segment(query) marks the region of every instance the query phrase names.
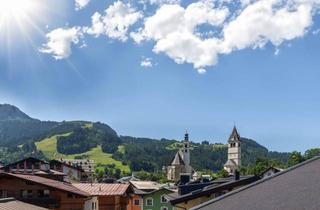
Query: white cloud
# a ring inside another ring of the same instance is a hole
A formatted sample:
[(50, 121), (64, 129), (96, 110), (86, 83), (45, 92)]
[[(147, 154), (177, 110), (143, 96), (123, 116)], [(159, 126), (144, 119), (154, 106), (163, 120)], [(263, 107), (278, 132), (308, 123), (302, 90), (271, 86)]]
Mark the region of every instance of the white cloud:
[(128, 3), (126, 4), (120, 1), (116, 1), (106, 9), (104, 16), (97, 12), (92, 16), (92, 26), (86, 29), (87, 33), (97, 36), (104, 34), (110, 38), (117, 39), (122, 41), (126, 41), (128, 37), (128, 31), (129, 27), (136, 23), (139, 19), (143, 17), (142, 13), (136, 10)]
[(75, 0), (75, 6), (76, 10), (80, 10), (87, 6), (90, 1), (91, 0)]
[(145, 38), (145, 37), (144, 33), (143, 28), (139, 28), (136, 32), (132, 32), (130, 33), (130, 37), (138, 44), (140, 44)]
[(206, 73), (206, 69), (202, 68), (197, 69), (198, 73), (201, 74), (205, 74)]
[(69, 28), (65, 29), (61, 28), (56, 29), (50, 32), (46, 35), (48, 42), (42, 46), (44, 47), (40, 49), (40, 52), (50, 54), (52, 54), (55, 59), (64, 59), (70, 56), (71, 54), (71, 46), (74, 44), (78, 44), (83, 35), (83, 34), (80, 27), (72, 27), (74, 28)]
[[(145, 19), (144, 28), (130, 34), (133, 39), (138, 43), (144, 40), (151, 40), (156, 41), (153, 50), (156, 53), (164, 53), (176, 62), (180, 64), (187, 63), (193, 64), (194, 68), (200, 73), (205, 73), (204, 68), (208, 66), (212, 66), (217, 63), (219, 54), (228, 54), (236, 50), (241, 50), (247, 48), (261, 48), (270, 43), (277, 47), (283, 43), (304, 36), (311, 25), (315, 5), (320, 0), (240, 0), (241, 8), (228, 19), (229, 15), (229, 10), (224, 7), (214, 5), (213, 1), (207, 0), (190, 4), (185, 8), (179, 5), (165, 4), (158, 9), (155, 14)], [(202, 36), (207, 32), (199, 29), (203, 24), (208, 29), (210, 36)]]
[(138, 41), (141, 41), (143, 36), (145, 40), (153, 40), (157, 41), (153, 49), (154, 53), (165, 53), (177, 63), (189, 63), (193, 64), (195, 68), (199, 69), (206, 66), (216, 64), (217, 60), (218, 38), (202, 39), (194, 33), (200, 24), (207, 24), (216, 27), (220, 27), (230, 12), (227, 8), (214, 8), (213, 4), (209, 2), (198, 2), (189, 5), (186, 9), (178, 5), (164, 5), (159, 8), (155, 14), (145, 20), (144, 30), (140, 31), (140, 38), (138, 35)]
[(151, 5), (158, 4), (156, 5), (169, 4), (180, 4), (180, 0), (149, 0), (149, 2)]
[(102, 20), (103, 18), (101, 14), (97, 12), (91, 17), (92, 25), (90, 28), (87, 28), (85, 29), (87, 33), (91, 34), (97, 37), (104, 33), (105, 33), (105, 25), (103, 21)]
[[(304, 36), (312, 24), (312, 17), (319, 12), (320, 0), (237, 0), (237, 4), (227, 5), (218, 2), (233, 2), (229, 0), (202, 0), (190, 4), (185, 7), (179, 5), (180, 0), (140, 0), (142, 2), (159, 6), (152, 15), (144, 19), (143, 26), (133, 31), (128, 30), (143, 17), (142, 12), (135, 9), (129, 4), (118, 0), (109, 6), (102, 15), (98, 11), (91, 17), (92, 25), (88, 27), (76, 27), (65, 29), (59, 28), (47, 34), (48, 41), (40, 52), (53, 54), (56, 59), (67, 58), (71, 53), (71, 47), (79, 42), (84, 33), (98, 37), (102, 35), (125, 42), (129, 36), (138, 44), (144, 41), (154, 41), (153, 52), (158, 53), (164, 53), (178, 64), (187, 63), (191, 64), (200, 74), (204, 74), (209, 66), (217, 65), (219, 55), (232, 53), (236, 50), (263, 48), (268, 42), (275, 46), (275, 55), (279, 54), (280, 45), (291, 40)], [(152, 61), (144, 58), (141, 62), (141, 66), (148, 67), (152, 66)], [(90, 0), (76, 0), (82, 9)], [(236, 5), (240, 8), (232, 8), (232, 16), (228, 8)], [(318, 30), (314, 30), (312, 34), (319, 34)]]
[(160, 6), (166, 4), (180, 4), (181, 0), (138, 0), (138, 3), (143, 5), (143, 10), (147, 10), (147, 9), (149, 5), (153, 6), (155, 5)]
[(307, 28), (312, 24), (312, 17), (311, 6), (307, 4), (295, 5), (293, 8), (286, 5), (279, 7), (279, 0), (262, 0), (248, 6), (233, 20), (227, 24), (223, 31), (224, 38), (223, 43), (226, 52), (232, 52), (232, 50), (239, 50), (250, 47), (256, 48), (257, 47), (263, 47), (267, 42), (271, 42), (274, 46), (279, 46), (285, 41), (294, 39), (298, 37), (302, 37), (305, 33)]
[(150, 58), (143, 58), (143, 59), (140, 64), (141, 66), (142, 67), (149, 68), (153, 66), (152, 59)]

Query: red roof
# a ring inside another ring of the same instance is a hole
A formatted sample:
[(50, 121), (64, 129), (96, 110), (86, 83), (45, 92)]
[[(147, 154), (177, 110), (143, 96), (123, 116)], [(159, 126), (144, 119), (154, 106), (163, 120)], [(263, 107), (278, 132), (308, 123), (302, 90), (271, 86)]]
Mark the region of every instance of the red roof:
[(19, 209), (28, 210), (49, 210), (46, 208), (44, 208), (33, 205), (16, 200), (13, 198), (6, 198), (4, 199), (0, 199), (0, 209), (3, 210), (21, 210)]
[(91, 195), (86, 192), (82, 191), (78, 188), (69, 183), (59, 181), (38, 176), (32, 175), (17, 174), (7, 173), (2, 173), (1, 175), (18, 178), (21, 179), (35, 183), (46, 186), (54, 188), (60, 190), (70, 193), (71, 193), (86, 197), (87, 197)]
[(115, 184), (97, 183), (73, 183), (73, 185), (82, 191), (84, 191), (91, 195), (111, 196), (118, 195), (124, 195), (127, 191), (129, 187), (129, 184)]

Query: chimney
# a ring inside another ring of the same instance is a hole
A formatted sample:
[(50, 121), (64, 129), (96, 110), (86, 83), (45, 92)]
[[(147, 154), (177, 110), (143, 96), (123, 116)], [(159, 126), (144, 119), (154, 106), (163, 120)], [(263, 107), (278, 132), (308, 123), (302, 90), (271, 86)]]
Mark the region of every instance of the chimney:
[(184, 185), (187, 184), (190, 180), (190, 174), (180, 174), (180, 185)]
[(240, 180), (240, 172), (236, 170), (234, 174), (234, 177), (236, 181), (239, 180)]
[(201, 178), (203, 183), (211, 182), (210, 181), (210, 177), (211, 179), (210, 175), (202, 175)]

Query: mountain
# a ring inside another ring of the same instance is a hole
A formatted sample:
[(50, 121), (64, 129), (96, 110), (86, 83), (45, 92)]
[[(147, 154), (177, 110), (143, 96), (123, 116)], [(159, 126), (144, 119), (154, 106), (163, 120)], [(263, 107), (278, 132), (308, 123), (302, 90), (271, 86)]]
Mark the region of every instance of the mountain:
[(39, 137), (44, 134), (57, 125), (57, 122), (43, 121), (38, 120), (32, 118), (23, 112), (18, 108), (14, 106), (8, 104), (0, 105), (0, 146), (16, 146), (20, 144), (23, 144), (34, 139)]
[(23, 112), (18, 108), (14, 106), (7, 104), (0, 104), (0, 121), (20, 120), (33, 120), (33, 119)]
[[(163, 166), (168, 166), (177, 150), (182, 146), (181, 142), (176, 140), (162, 139), (137, 138), (128, 136), (120, 136), (109, 126), (103, 123), (98, 122), (78, 121), (65, 121), (61, 122), (47, 121), (42, 121), (32, 118), (14, 106), (6, 104), (0, 106), (0, 160), (6, 162), (11, 162), (27, 156), (34, 156), (47, 159), (72, 158), (84, 158), (93, 159), (98, 167), (108, 167), (117, 168), (125, 172), (143, 170), (149, 172), (161, 171)], [(227, 145), (223, 144), (213, 144), (205, 141), (201, 143), (191, 142), (191, 163), (196, 170), (218, 170), (222, 168), (227, 158)], [(286, 164), (288, 158), (288, 153), (271, 152), (266, 148), (251, 139), (242, 138), (242, 161), (244, 165), (252, 165), (258, 157), (273, 159)]]

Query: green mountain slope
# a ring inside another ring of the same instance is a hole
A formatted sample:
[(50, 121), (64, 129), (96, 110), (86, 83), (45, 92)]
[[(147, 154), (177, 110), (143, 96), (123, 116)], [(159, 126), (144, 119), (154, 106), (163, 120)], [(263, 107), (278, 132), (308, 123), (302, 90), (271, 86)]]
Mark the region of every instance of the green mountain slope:
[[(178, 140), (138, 138), (127, 136), (120, 136), (109, 126), (101, 122), (73, 121), (54, 122), (48, 121), (41, 121), (30, 117), (15, 107), (10, 105), (0, 105), (0, 161), (11, 162), (29, 156), (34, 156), (47, 159), (58, 158), (84, 158), (93, 159), (98, 166), (107, 165), (120, 169), (125, 172), (142, 170), (150, 172), (161, 171), (163, 166), (169, 165), (176, 151), (182, 146)], [(191, 163), (196, 170), (218, 170), (222, 168), (227, 158), (227, 147), (223, 144), (211, 144), (208, 142), (201, 143), (191, 143)], [(286, 163), (288, 157), (287, 153), (270, 152), (264, 147), (253, 140), (243, 138), (242, 157), (242, 161), (244, 165), (252, 165), (258, 157), (262, 157), (274, 159)]]
[(37, 142), (35, 142), (36, 148), (43, 153), (46, 158), (51, 159), (72, 159), (81, 158), (94, 160), (95, 165), (97, 166), (101, 166), (110, 164), (114, 164), (116, 168), (118, 168), (125, 173), (127, 173), (130, 171), (128, 166), (124, 165), (119, 161), (116, 160), (112, 158), (112, 154), (110, 154), (103, 152), (101, 146), (99, 145), (83, 153), (69, 154), (63, 154), (58, 152), (57, 149), (57, 142), (59, 137), (64, 137), (69, 136), (72, 134), (70, 133), (66, 133), (68, 134), (55, 135)]

